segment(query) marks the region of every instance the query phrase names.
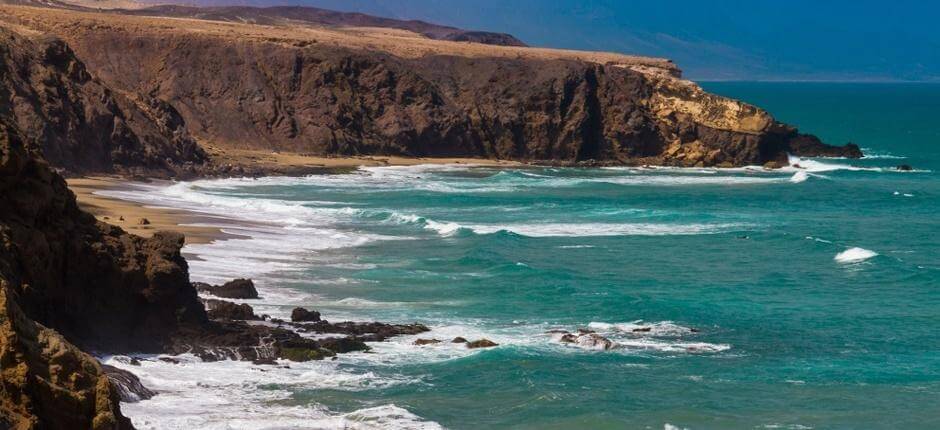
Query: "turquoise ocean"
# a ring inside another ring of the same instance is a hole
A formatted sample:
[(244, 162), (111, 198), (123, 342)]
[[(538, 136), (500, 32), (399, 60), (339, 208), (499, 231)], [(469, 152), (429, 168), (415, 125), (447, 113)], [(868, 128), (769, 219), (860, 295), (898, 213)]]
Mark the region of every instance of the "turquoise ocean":
[[(867, 153), (865, 159), (792, 159), (802, 167), (770, 171), (759, 169), (528, 168), (508, 169), (456, 165), (364, 168), (352, 173), (294, 178), (227, 179), (140, 186), (105, 194), (194, 211), (232, 235), (228, 240), (186, 247), (194, 280), (218, 282), (237, 277), (253, 277), (263, 298), (249, 301), (259, 313), (285, 318), (296, 305), (318, 310), (326, 319), (427, 323), (432, 332), (373, 344), (374, 352), (346, 354), (335, 361), (288, 363), (285, 369), (238, 362), (202, 363), (191, 357), (176, 365), (151, 360), (130, 368), (119, 356), (107, 361), (134, 371), (161, 395), (123, 408), (140, 428), (247, 428), (786, 429), (940, 429), (940, 84), (705, 83), (706, 90), (751, 102), (829, 143), (855, 142)], [(617, 343), (610, 351), (562, 343), (547, 330), (589, 328)], [(449, 342), (455, 336), (496, 341), (499, 347), (473, 350)], [(440, 338), (441, 345), (414, 346), (415, 338)], [(902, 163), (915, 168), (907, 173), (893, 168)]]

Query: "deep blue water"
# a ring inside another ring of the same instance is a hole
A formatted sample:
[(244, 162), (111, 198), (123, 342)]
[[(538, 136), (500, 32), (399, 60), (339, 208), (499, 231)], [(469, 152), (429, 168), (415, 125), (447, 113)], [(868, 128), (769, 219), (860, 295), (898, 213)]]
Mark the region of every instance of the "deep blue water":
[[(249, 273), (266, 298), (254, 304), (257, 311), (283, 317), (297, 304), (319, 309), (327, 319), (418, 321), (433, 327), (432, 333), (375, 345), (375, 353), (346, 355), (338, 361), (260, 373), (248, 367), (222, 368), (190, 363), (191, 374), (160, 362), (144, 366), (144, 380), (170, 391), (159, 401), (143, 402), (128, 409), (137, 423), (174, 412), (169, 426), (193, 426), (285, 428), (315, 422), (327, 426), (352, 425), (546, 429), (647, 428), (735, 429), (739, 428), (940, 429), (940, 121), (940, 85), (708, 83), (705, 89), (752, 102), (830, 143), (855, 142), (873, 157), (857, 160), (819, 159), (799, 162), (809, 169), (768, 172), (757, 169), (515, 169), (449, 167), (370, 168), (351, 174), (292, 179), (228, 180), (179, 184), (153, 191), (154, 200), (229, 218), (227, 231), (248, 236), (191, 248), (193, 277), (213, 282)], [(590, 328), (618, 343), (616, 349), (604, 351), (563, 344), (545, 331)], [(456, 336), (494, 339), (499, 347), (472, 351), (448, 342)], [(200, 395), (191, 394), (185, 376), (232, 372), (199, 385)], [(199, 402), (212, 397), (211, 407), (227, 412), (215, 417), (203, 413)], [(444, 339), (440, 345), (412, 346), (416, 337)], [(897, 172), (892, 166), (911, 164), (915, 172)]]

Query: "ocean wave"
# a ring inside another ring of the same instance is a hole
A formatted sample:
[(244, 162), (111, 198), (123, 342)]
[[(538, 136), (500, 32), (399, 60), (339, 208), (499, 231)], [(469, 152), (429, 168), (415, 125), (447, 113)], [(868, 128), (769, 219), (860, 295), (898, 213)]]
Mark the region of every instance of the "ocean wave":
[(805, 171), (798, 171), (793, 174), (789, 181), (792, 183), (800, 183), (805, 182), (808, 178), (809, 180), (809, 174)]
[(834, 260), (840, 263), (858, 263), (869, 259), (879, 255), (878, 253), (870, 250), (858, 247), (853, 247), (837, 254), (834, 258)]
[(703, 223), (681, 224), (651, 223), (522, 223), (492, 224), (462, 223), (450, 221), (440, 221), (418, 215), (393, 212), (385, 218), (390, 222), (401, 224), (412, 224), (435, 232), (444, 237), (455, 236), (462, 233), (486, 235), (500, 233), (509, 233), (529, 237), (560, 237), (647, 236), (692, 235), (718, 234), (757, 228), (757, 225), (742, 223), (721, 223), (707, 224)]
[(889, 152), (876, 150), (869, 148), (861, 148), (863, 155), (862, 159), (906, 159), (909, 157), (903, 156), (895, 155)]

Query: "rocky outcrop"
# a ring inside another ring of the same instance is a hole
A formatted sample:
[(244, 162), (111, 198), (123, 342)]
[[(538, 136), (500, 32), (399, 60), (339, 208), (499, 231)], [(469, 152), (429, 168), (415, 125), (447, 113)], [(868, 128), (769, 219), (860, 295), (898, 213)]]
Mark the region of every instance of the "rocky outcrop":
[(167, 176), (190, 173), (205, 161), (205, 155), (186, 131), (183, 119), (172, 106), (161, 100), (142, 93), (115, 92), (94, 77), (63, 41), (47, 36), (28, 36), (0, 27), (0, 101), (0, 114), (9, 117), (28, 146), (35, 148), (53, 165), (73, 173), (110, 172)]

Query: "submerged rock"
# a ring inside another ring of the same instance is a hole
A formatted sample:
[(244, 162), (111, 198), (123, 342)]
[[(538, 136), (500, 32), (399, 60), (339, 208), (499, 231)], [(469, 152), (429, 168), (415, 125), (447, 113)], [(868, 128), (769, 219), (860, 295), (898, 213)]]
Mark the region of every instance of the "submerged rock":
[(475, 341), (469, 342), (465, 345), (470, 349), (482, 348), (486, 348), (498, 346), (498, 344), (494, 342), (487, 339), (480, 339)]
[(896, 170), (901, 171), (912, 171), (913, 169), (914, 168), (910, 165), (906, 164), (902, 164), (897, 166), (896, 165)]
[(441, 341), (437, 339), (418, 339), (413, 342), (414, 345), (422, 346), (423, 345), (436, 344), (441, 343)]

